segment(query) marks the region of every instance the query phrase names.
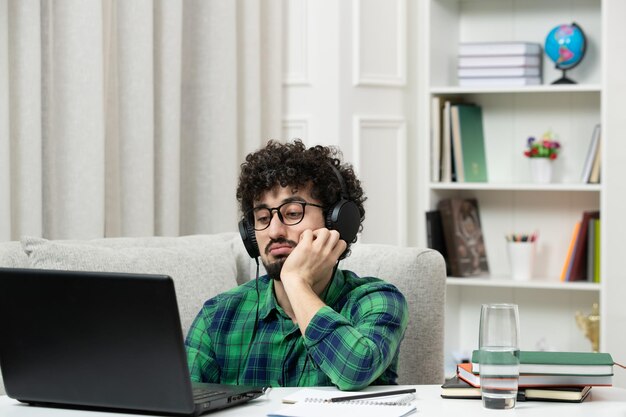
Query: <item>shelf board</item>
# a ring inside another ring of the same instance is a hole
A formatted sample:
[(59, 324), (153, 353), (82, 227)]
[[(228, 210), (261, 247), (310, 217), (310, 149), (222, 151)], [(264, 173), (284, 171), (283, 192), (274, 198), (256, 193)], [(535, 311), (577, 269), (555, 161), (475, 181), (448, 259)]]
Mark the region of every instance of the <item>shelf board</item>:
[(592, 92), (597, 93), (601, 92), (602, 88), (600, 84), (582, 84), (560, 85), (547, 85), (508, 87), (504, 86), (494, 87), (473, 87), (445, 86), (431, 87), (430, 94), (441, 95), (476, 94), (509, 93), (561, 93), (565, 92), (578, 93), (587, 93)]
[(571, 191), (584, 192), (597, 192), (601, 191), (601, 184), (581, 184), (577, 183), (565, 184), (546, 184), (524, 183), (468, 183), (446, 182), (444, 183), (430, 183), (428, 187), (432, 190), (465, 190), (510, 191), (562, 191), (567, 192)]
[(447, 277), (447, 285), (452, 286), (496, 287), (507, 288), (538, 289), (568, 290), (587, 291), (594, 291), (599, 292), (600, 288), (600, 283), (580, 282), (563, 282), (544, 279), (540, 279), (525, 281), (517, 281), (513, 280), (509, 277), (503, 276), (495, 277), (475, 277), (463, 278)]

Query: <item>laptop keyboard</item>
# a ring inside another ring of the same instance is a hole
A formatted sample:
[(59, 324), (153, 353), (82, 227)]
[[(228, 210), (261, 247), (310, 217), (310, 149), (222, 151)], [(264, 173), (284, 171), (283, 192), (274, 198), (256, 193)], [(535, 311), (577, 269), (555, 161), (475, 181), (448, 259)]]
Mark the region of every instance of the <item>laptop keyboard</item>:
[(201, 400), (199, 401), (209, 400), (216, 397), (222, 397), (227, 392), (223, 391), (206, 388), (193, 388), (193, 396), (196, 401)]

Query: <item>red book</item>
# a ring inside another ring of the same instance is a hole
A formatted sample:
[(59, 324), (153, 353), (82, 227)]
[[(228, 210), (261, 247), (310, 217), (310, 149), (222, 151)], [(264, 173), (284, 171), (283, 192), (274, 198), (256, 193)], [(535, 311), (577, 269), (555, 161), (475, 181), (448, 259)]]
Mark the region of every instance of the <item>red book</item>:
[[(612, 386), (612, 375), (578, 375), (556, 374), (520, 374), (518, 383), (520, 388), (533, 387), (550, 387), (601, 386)], [(480, 375), (472, 371), (472, 363), (463, 363), (457, 365), (457, 376), (471, 385), (475, 387), (480, 387)]]
[(590, 219), (599, 219), (600, 215), (600, 211), (584, 211), (579, 229), (575, 247), (572, 257), (572, 263), (571, 270), (566, 280), (570, 281), (587, 280), (587, 249), (588, 241), (587, 237), (588, 233)]

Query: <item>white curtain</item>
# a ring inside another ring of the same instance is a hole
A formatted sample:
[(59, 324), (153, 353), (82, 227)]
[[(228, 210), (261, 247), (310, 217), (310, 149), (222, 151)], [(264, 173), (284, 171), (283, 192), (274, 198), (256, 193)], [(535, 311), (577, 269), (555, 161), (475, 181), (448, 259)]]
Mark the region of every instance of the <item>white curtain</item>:
[(14, 240), (25, 234), (56, 239), (79, 239), (112, 236), (176, 235), (235, 231), (238, 218), (235, 191), (239, 167), (245, 155), (270, 139), (280, 137), (282, 70), (282, 2), (271, 0), (0, 0), (0, 240)]

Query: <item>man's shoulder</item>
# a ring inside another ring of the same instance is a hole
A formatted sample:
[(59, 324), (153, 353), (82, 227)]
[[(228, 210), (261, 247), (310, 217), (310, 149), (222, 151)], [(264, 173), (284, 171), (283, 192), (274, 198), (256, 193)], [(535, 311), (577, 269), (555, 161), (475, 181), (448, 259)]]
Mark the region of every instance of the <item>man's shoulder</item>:
[(399, 317), (406, 316), (408, 307), (406, 299), (397, 287), (390, 283), (380, 278), (368, 276), (359, 276), (351, 271), (343, 270), (345, 285), (350, 289), (345, 293), (345, 303), (342, 309), (344, 311), (349, 311), (353, 314), (365, 314), (371, 312), (385, 310), (383, 311), (392, 312)]
[(387, 294), (403, 298), (402, 294), (396, 286), (378, 277), (366, 276), (360, 276), (349, 270), (342, 270), (346, 286), (350, 288), (349, 297), (354, 297), (358, 298), (370, 293), (376, 293)]
[(380, 278), (371, 276), (360, 276), (354, 272), (350, 270), (341, 270), (347, 285), (356, 289), (363, 286), (373, 288), (390, 288), (397, 289), (394, 285)]
[(255, 280), (251, 280), (213, 297), (206, 301), (204, 305), (205, 308), (222, 308), (243, 303), (252, 298), (257, 302), (257, 292), (261, 283)]

